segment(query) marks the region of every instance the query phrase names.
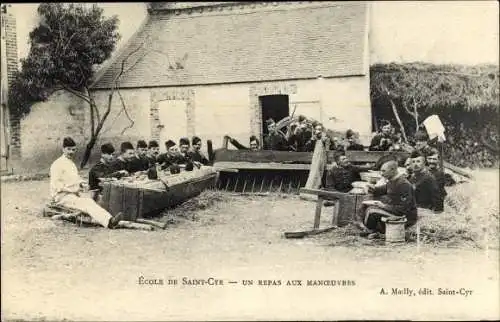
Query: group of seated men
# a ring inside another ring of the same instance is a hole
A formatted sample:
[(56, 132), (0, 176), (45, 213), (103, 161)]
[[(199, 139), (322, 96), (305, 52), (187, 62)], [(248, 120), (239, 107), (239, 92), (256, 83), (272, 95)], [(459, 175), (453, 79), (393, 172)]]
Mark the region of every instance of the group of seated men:
[[(315, 121), (311, 123), (303, 116), (299, 116), (296, 122), (292, 122), (285, 133), (279, 129), (276, 122), (272, 119), (266, 120), (267, 132), (264, 136), (263, 146), (261, 146), (259, 139), (253, 134), (249, 140), (249, 147), (245, 146), (229, 136), (226, 136), (230, 143), (238, 149), (245, 150), (268, 150), (283, 151), (310, 152), (314, 151), (316, 142), (321, 139), (324, 143), (328, 144), (328, 150), (340, 149), (342, 146), (331, 137), (326, 134), (324, 126), (320, 123)], [(350, 138), (350, 142), (354, 143), (354, 132), (350, 130)]]
[[(359, 219), (366, 230), (365, 234), (371, 238), (375, 238), (385, 232), (385, 225), (380, 221), (384, 217), (394, 218), (405, 217), (407, 221), (405, 225), (409, 227), (416, 223), (417, 215), (417, 208), (429, 209), (435, 213), (441, 213), (444, 209), (444, 201), (447, 194), (445, 187), (453, 184), (454, 180), (439, 168), (439, 156), (436, 149), (428, 145), (426, 134), (418, 131), (415, 138), (417, 143), (410, 155), (405, 161), (406, 172), (399, 172), (398, 167), (398, 160), (389, 158), (384, 160), (380, 169), (383, 180), (375, 185), (369, 183), (368, 191), (373, 194), (375, 201), (365, 208), (363, 212), (364, 217)], [(325, 188), (347, 193), (353, 188), (352, 183), (356, 181), (361, 181), (360, 174), (361, 172), (378, 168), (372, 164), (361, 166), (351, 164), (345, 155), (337, 154), (335, 160), (335, 165), (326, 175)]]
[(113, 215), (99, 205), (95, 198), (91, 198), (84, 193), (87, 188), (96, 191), (100, 190), (99, 178), (114, 177), (123, 177), (141, 171), (155, 171), (157, 166), (163, 169), (169, 169), (173, 173), (180, 172), (180, 164), (184, 164), (187, 171), (193, 170), (193, 166), (208, 165), (208, 159), (201, 153), (201, 139), (197, 137), (192, 138), (192, 149), (187, 138), (181, 138), (179, 142), (180, 149), (176, 149), (176, 143), (170, 140), (165, 143), (167, 149), (166, 153), (161, 154), (157, 141), (150, 141), (148, 146), (144, 140), (139, 140), (135, 149), (130, 142), (123, 142), (120, 147), (120, 154), (116, 159), (113, 154), (115, 150), (112, 144), (106, 143), (101, 146), (101, 160), (90, 169), (88, 185), (80, 176), (74, 161), (76, 150), (76, 142), (71, 138), (67, 137), (63, 139), (61, 156), (50, 165), (50, 187), (51, 201), (59, 206), (80, 210), (90, 216), (103, 227), (112, 229), (117, 227), (119, 223), (124, 217), (123, 212)]
[(438, 154), (429, 155), (426, 159), (424, 154), (416, 149), (407, 160), (406, 164), (407, 173), (399, 173), (397, 161), (393, 160), (387, 161), (382, 165), (381, 172), (386, 181), (384, 184), (376, 185), (369, 185), (368, 190), (373, 194), (374, 202), (365, 206), (363, 214), (363, 225), (366, 230), (364, 233), (370, 238), (376, 238), (385, 233), (385, 224), (382, 223), (382, 218), (391, 219), (406, 219), (405, 228), (413, 226), (417, 220), (417, 209), (422, 208), (431, 210), (435, 213), (441, 213), (444, 208), (444, 201), (446, 194), (445, 186), (453, 183), (453, 178), (448, 180), (443, 172), (438, 168)]
[(190, 142), (188, 138), (181, 138), (179, 141), (179, 148), (172, 139), (165, 142), (166, 152), (161, 154), (159, 145), (156, 140), (151, 140), (148, 145), (144, 140), (139, 140), (135, 148), (131, 142), (123, 142), (120, 146), (120, 153), (116, 159), (114, 155), (115, 149), (111, 143), (106, 143), (101, 146), (101, 157), (98, 163), (93, 166), (89, 172), (89, 188), (92, 190), (101, 190), (99, 183), (99, 178), (108, 178), (113, 177), (118, 178), (140, 172), (146, 172), (151, 179), (155, 179), (157, 176), (156, 170), (157, 166), (162, 170), (169, 170), (172, 174), (180, 172), (180, 165), (184, 165), (186, 171), (191, 171), (196, 167), (209, 164), (209, 160), (205, 157), (201, 151), (202, 143), (200, 137), (194, 136)]
[[(333, 150), (342, 152), (349, 151), (361, 151), (365, 150), (364, 146), (358, 142), (357, 134), (351, 129), (347, 130), (345, 136), (342, 141), (328, 135), (324, 126), (320, 123), (315, 121), (311, 123), (308, 119), (301, 115), (296, 122), (292, 122), (285, 133), (279, 129), (276, 122), (271, 118), (266, 121), (268, 131), (264, 136), (264, 143), (262, 147), (259, 140), (254, 134), (249, 138), (249, 147), (247, 147), (231, 137), (226, 136), (230, 143), (238, 149), (245, 150), (267, 150), (284, 151), (307, 152), (313, 152), (317, 141), (321, 139), (325, 143), (325, 147), (329, 150)], [(372, 139), (368, 151), (399, 151), (403, 150), (400, 134), (396, 133), (395, 129), (390, 122), (383, 122), (380, 132), (376, 133)]]

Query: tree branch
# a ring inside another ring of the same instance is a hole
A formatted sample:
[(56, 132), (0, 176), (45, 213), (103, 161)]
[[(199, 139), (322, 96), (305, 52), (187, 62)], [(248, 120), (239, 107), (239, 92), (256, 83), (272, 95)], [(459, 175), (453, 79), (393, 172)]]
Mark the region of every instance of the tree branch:
[(413, 99), (414, 116), (416, 124), (416, 130), (418, 130), (420, 126), (419, 124), (418, 117), (417, 103), (415, 99)]
[(135, 123), (131, 117), (130, 116), (127, 109), (123, 98), (119, 90), (117, 90), (122, 106), (122, 108), (130, 123), (129, 125), (122, 130), (121, 134), (123, 135), (127, 129), (129, 129), (133, 127)]
[(95, 110), (96, 118), (98, 122), (101, 120), (99, 109), (98, 108), (96, 103), (95, 105), (95, 100), (91, 93), (91, 92), (87, 86), (85, 86), (86, 91), (88, 94), (89, 98), (91, 102), (91, 108), (92, 106)]
[(95, 136), (95, 115), (94, 110), (93, 103), (89, 103), (90, 107), (90, 117), (91, 133), (91, 137)]
[(409, 143), (408, 142), (406, 134), (405, 129), (397, 111), (397, 110), (396, 106), (391, 98), (389, 98), (393, 112), (398, 123), (401, 129), (401, 132), (403, 136), (405, 143)]
[[(114, 79), (113, 83), (117, 83), (119, 79), (123, 74), (125, 70), (125, 64), (130, 57), (141, 49), (145, 43), (144, 41), (142, 44), (132, 51), (122, 60), (121, 64), (121, 68), (119, 73)], [(127, 71), (129, 70), (137, 64), (137, 61), (131, 68), (127, 69)], [(143, 58), (145, 56), (144, 54)]]
[(406, 112), (414, 118), (415, 118), (415, 116), (413, 112), (411, 112), (407, 106), (407, 105), (404, 99), (402, 99), (401, 105), (402, 105)]
[(91, 102), (88, 96), (86, 96), (80, 92), (73, 89), (63, 84), (60, 84), (61, 88), (78, 97), (90, 104)]
[(76, 34), (76, 32), (74, 33), (70, 36), (68, 40), (64, 46), (62, 50), (63, 54), (67, 51), (66, 50), (68, 47), (72, 39)]
[(105, 112), (103, 115), (102, 119), (98, 122), (95, 132), (95, 136), (97, 136), (100, 132), (106, 120), (109, 115), (111, 110), (112, 102), (114, 91), (113, 91), (109, 94), (108, 99), (108, 104)]

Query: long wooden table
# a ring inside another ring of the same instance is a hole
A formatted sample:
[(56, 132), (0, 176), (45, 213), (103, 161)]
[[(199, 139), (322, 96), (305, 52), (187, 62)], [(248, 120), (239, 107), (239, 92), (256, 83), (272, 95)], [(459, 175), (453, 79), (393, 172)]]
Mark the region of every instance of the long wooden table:
[[(126, 180), (108, 181), (103, 183), (103, 190), (101, 204), (104, 208), (114, 215), (119, 212), (123, 212), (125, 216), (124, 220), (134, 221), (138, 218), (142, 218), (146, 215), (154, 214), (167, 208), (175, 206), (199, 194), (204, 190), (215, 185), (215, 182), (217, 174), (213, 168), (204, 166), (205, 170), (198, 169), (191, 172), (181, 172), (182, 176), (159, 174), (160, 180)], [(185, 177), (185, 181), (181, 179)]]

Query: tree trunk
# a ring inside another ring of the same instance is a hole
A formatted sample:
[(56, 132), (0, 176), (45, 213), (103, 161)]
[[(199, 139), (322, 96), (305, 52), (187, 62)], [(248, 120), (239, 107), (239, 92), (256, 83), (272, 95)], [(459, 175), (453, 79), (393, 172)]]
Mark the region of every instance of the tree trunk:
[(90, 101), (89, 106), (90, 104), (92, 123), (92, 128), (90, 141), (87, 143), (83, 158), (80, 165), (81, 170), (87, 163), (90, 157), (92, 150), (96, 143), (103, 126), (110, 112), (112, 101), (114, 90), (109, 94), (108, 101), (108, 105), (105, 113), (102, 118), (97, 120), (97, 127), (94, 127), (95, 122), (95, 118), (99, 117), (93, 112), (96, 105), (94, 98), (89, 94)]
[(403, 138), (405, 143), (408, 143), (408, 139), (407, 138), (405, 129), (403, 124), (399, 116), (399, 114), (396, 107), (394, 101), (393, 103), (392, 99), (389, 99), (389, 100), (391, 104), (392, 110), (398, 123), (400, 127)]
[(80, 169), (83, 169), (84, 167), (87, 163), (89, 159), (93, 148), (97, 140), (97, 135), (92, 134), (90, 141), (87, 143), (86, 148), (84, 153), (83, 158), (80, 165)]

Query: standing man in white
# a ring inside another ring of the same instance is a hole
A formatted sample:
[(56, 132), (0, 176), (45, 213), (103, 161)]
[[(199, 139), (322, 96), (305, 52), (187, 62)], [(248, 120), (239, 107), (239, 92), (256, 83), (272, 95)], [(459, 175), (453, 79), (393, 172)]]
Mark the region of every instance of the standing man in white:
[(113, 217), (111, 214), (97, 204), (94, 200), (87, 196), (81, 195), (87, 184), (79, 175), (75, 164), (73, 160), (76, 150), (76, 144), (72, 138), (67, 137), (63, 139), (63, 154), (56, 160), (52, 164), (50, 168), (50, 191), (52, 200), (59, 205), (77, 209), (89, 215), (104, 227), (112, 229), (118, 225), (119, 221), (123, 219), (123, 214), (120, 213)]

